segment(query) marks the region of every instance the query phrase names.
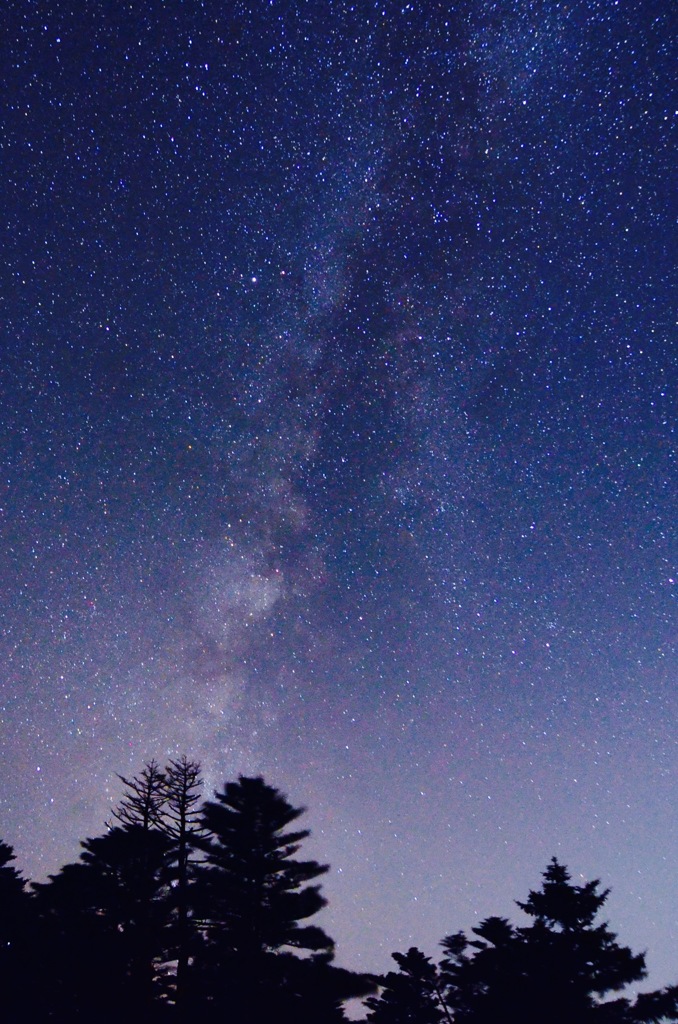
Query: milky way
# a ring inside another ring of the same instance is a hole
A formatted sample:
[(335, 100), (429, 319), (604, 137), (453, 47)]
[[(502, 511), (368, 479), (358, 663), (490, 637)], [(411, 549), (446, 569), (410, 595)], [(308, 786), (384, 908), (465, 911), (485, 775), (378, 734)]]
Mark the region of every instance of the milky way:
[(669, 12), (652, 3), (413, 3), (150, 1), (136, 6), (39, 0), (9, 5), (4, 36), (2, 337), (1, 612), (1, 833), (34, 879), (77, 856), (78, 840), (101, 831), (124, 774), (183, 752), (203, 760), (209, 788), (242, 773), (260, 772), (308, 810), (312, 854), (332, 864), (326, 925), (337, 940), (341, 962), (379, 971), (392, 951), (417, 943), (432, 955), (441, 937), (490, 913), (510, 914), (554, 853), (578, 874), (611, 884), (610, 919), (623, 940), (647, 951), (653, 986), (675, 980), (678, 732), (675, 645), (675, 434), (672, 266)]

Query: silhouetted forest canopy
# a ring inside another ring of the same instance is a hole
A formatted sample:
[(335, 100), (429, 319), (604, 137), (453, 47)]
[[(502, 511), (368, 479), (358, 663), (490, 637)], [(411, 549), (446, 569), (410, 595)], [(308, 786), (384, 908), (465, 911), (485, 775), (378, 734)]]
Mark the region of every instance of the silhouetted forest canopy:
[(443, 938), (438, 962), (415, 947), (392, 955), (398, 969), (382, 976), (353, 972), (334, 963), (334, 941), (312, 920), (325, 904), (320, 882), (329, 867), (303, 858), (301, 849), (310, 832), (297, 824), (305, 811), (260, 777), (240, 777), (204, 800), (199, 763), (184, 756), (163, 767), (151, 760), (135, 778), (119, 776), (124, 792), (102, 835), (84, 840), (79, 858), (42, 883), (28, 883), (14, 865), (13, 847), (0, 842), (0, 1014), (10, 1024), (32, 1020), (63, 1022), (223, 1022), (229, 1024), (335, 1024), (346, 1020), (346, 1001), (363, 998), (365, 1021), (378, 1024), (631, 1024), (678, 1021), (678, 985), (628, 998), (621, 993), (646, 978), (645, 957), (622, 945), (600, 916), (608, 894), (597, 880), (575, 886), (565, 866), (553, 859), (543, 874), (541, 886), (517, 904), (529, 921), (520, 927), (499, 916), (486, 919), (468, 935), (460, 931)]

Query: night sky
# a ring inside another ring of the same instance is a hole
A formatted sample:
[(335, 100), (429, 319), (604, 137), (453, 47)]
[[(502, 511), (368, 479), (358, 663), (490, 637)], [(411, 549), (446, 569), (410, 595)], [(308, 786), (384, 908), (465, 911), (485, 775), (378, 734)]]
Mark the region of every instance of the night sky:
[(441, 937), (493, 913), (511, 916), (554, 854), (580, 876), (612, 886), (608, 919), (623, 941), (647, 953), (652, 987), (678, 980), (678, 698), (675, 640), (675, 381), (678, 359), (673, 317), (671, 4), (646, 0), (412, 2), (327, 0), (9, 0), (2, 14), (0, 477), (0, 833), (29, 877), (40, 878), (77, 856), (79, 839), (101, 833), (121, 790), (117, 776), (184, 752), (203, 761), (208, 794), (226, 779), (258, 772), (308, 810), (308, 854), (330, 863), (324, 925), (338, 942), (338, 962), (368, 970), (387, 969), (390, 951), (417, 944), (433, 955)]

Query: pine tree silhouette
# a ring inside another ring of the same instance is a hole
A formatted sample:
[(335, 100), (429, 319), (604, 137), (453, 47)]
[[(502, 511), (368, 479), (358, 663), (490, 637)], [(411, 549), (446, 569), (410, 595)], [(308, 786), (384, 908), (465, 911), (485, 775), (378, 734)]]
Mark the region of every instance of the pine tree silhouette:
[(305, 809), (293, 807), (279, 791), (265, 783), (262, 777), (242, 777), (226, 786), (204, 805), (202, 822), (208, 835), (200, 844), (205, 854), (205, 864), (200, 873), (199, 898), (208, 943), (195, 965), (205, 998), (202, 1009), (227, 1014), (231, 1024), (271, 1021), (280, 1024), (330, 1024), (342, 1020), (341, 1001), (351, 995), (364, 994), (370, 987), (363, 978), (332, 966), (333, 942), (319, 926), (305, 923), (326, 904), (318, 885), (311, 884), (328, 870), (324, 864), (296, 859), (302, 841), (309, 836), (308, 830), (289, 830)]
[(597, 879), (579, 886), (572, 883), (568, 870), (554, 858), (544, 872), (542, 889), (530, 892), (526, 901), (517, 904), (532, 920), (530, 925), (516, 928), (503, 918), (489, 918), (472, 931), (477, 938), (469, 941), (459, 932), (443, 942), (446, 957), (441, 968), (455, 1024), (495, 1024), (506, 1019), (529, 1024), (619, 1024), (678, 1020), (678, 987), (640, 997), (634, 1001), (624, 997), (608, 998), (646, 977), (645, 957), (620, 944), (607, 924), (596, 920), (606, 901), (609, 890), (601, 890)]
[(172, 843), (171, 861), (172, 867), (172, 925), (171, 932), (177, 965), (175, 978), (174, 999), (179, 1019), (184, 1019), (188, 1011), (189, 961), (191, 950), (197, 948), (198, 934), (194, 923), (190, 897), (191, 873), (191, 855), (196, 848), (196, 843), (204, 834), (199, 803), (201, 798), (202, 781), (200, 763), (183, 756), (177, 760), (171, 760), (165, 769), (164, 778), (161, 827)]

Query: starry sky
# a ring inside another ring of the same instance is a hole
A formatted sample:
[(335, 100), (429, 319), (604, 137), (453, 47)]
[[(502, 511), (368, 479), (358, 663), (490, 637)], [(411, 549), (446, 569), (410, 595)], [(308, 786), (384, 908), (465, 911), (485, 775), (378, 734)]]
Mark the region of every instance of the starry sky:
[(40, 878), (77, 856), (79, 839), (102, 832), (124, 775), (184, 752), (203, 761), (208, 791), (240, 773), (260, 773), (309, 810), (307, 853), (331, 864), (324, 924), (338, 942), (338, 962), (367, 970), (387, 969), (390, 951), (417, 944), (433, 955), (441, 938), (492, 913), (511, 915), (553, 854), (580, 876), (610, 884), (609, 920), (622, 939), (647, 954), (652, 985), (678, 980), (678, 700), (675, 641), (675, 345), (672, 320), (671, 6), (650, 0), (408, 2), (361, 0), (10, 0), (3, 10), (0, 313), (2, 453), (0, 461), (0, 830), (28, 877)]

